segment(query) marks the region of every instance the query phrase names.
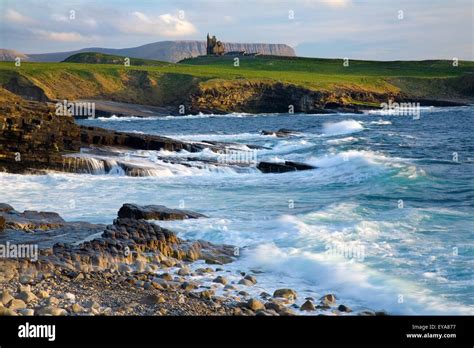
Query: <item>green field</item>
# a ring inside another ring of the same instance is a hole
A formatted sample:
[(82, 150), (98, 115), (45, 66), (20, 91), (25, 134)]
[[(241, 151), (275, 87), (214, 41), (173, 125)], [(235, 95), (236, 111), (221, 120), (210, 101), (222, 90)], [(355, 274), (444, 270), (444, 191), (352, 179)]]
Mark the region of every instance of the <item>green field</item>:
[(5, 85), (15, 75), (26, 85), (30, 83), (44, 90), (47, 96), (53, 98), (74, 98), (97, 97), (134, 102), (146, 102), (147, 98), (152, 98), (151, 104), (161, 104), (174, 101), (181, 93), (188, 93), (198, 88), (214, 87), (242, 81), (291, 84), (314, 91), (354, 90), (371, 93), (402, 93), (423, 97), (450, 98), (460, 93), (470, 98), (469, 92), (462, 91), (459, 80), (467, 76), (471, 84), (474, 71), (474, 62), (461, 60), (456, 68), (451, 61), (445, 60), (417, 61), (396, 61), (390, 62), (349, 60), (349, 66), (345, 67), (342, 59), (326, 59), (266, 56), (248, 57), (239, 57), (239, 67), (234, 66), (234, 57), (202, 57), (187, 59), (177, 64), (139, 59), (131, 59), (131, 67), (123, 66), (123, 57), (91, 53), (83, 53), (67, 59), (79, 62), (43, 63), (23, 62), (20, 67), (16, 67), (13, 62), (0, 62), (0, 84)]

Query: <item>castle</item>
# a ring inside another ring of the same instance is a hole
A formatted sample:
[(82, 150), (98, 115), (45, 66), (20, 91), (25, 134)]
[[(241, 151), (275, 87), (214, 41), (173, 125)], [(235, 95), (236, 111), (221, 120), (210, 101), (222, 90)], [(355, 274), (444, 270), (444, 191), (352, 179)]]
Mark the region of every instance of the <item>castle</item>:
[(254, 53), (249, 53), (245, 51), (228, 51), (226, 52), (225, 46), (222, 42), (217, 40), (215, 36), (210, 37), (209, 32), (207, 35), (207, 44), (206, 53), (207, 55), (220, 56), (229, 56), (233, 57), (242, 56), (255, 56), (260, 54), (258, 52)]
[(221, 41), (217, 41), (216, 36), (212, 36), (212, 39), (210, 36), (208, 32), (207, 37), (207, 49), (206, 51), (207, 55), (224, 55), (225, 51), (225, 49), (224, 45)]

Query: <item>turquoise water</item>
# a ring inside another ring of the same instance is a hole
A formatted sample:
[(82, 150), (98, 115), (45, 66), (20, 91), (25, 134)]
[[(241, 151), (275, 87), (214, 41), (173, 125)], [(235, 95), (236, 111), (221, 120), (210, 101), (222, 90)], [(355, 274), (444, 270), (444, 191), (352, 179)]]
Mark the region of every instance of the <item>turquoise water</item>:
[[(283, 285), (294, 288), (304, 294), (332, 292), (355, 308), (368, 308), (400, 314), (474, 314), (473, 256), (474, 216), (474, 180), (473, 107), (424, 108), (418, 121), (408, 116), (356, 115), (243, 115), (167, 117), (81, 120), (80, 123), (120, 130), (165, 135), (193, 141), (210, 140), (260, 145), (267, 148), (255, 153), (258, 160), (294, 160), (314, 165), (318, 169), (281, 174), (263, 174), (252, 168), (246, 170), (210, 168), (198, 169), (160, 163), (153, 151), (137, 152), (130, 154), (161, 168), (154, 176), (142, 178), (125, 177), (119, 173), (100, 175), (55, 174), (39, 176), (0, 175), (2, 187), (1, 199), (20, 209), (51, 209), (69, 219), (109, 223), (123, 203), (158, 204), (195, 210), (206, 214), (210, 218), (166, 223), (183, 237), (229, 243), (242, 247), (242, 258), (233, 267), (258, 269), (263, 272), (261, 286), (270, 289)], [(275, 130), (288, 127), (302, 133), (286, 138), (259, 135), (260, 130)], [(211, 151), (180, 155), (202, 158), (216, 156)], [(173, 155), (160, 151), (161, 156)]]

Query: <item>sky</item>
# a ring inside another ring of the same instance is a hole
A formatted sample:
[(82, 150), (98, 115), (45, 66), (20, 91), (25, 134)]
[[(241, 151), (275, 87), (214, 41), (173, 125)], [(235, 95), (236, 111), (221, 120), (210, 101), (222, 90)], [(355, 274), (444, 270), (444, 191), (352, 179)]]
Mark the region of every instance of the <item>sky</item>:
[(296, 50), (297, 55), (310, 57), (391, 60), (449, 59), (474, 60), (473, 28), (474, 0), (237, 0), (30, 0), (0, 0), (0, 48), (13, 49), (23, 53), (35, 53), (58, 52), (90, 47), (125, 48), (165, 40), (204, 40), (208, 31), (224, 42), (287, 43)]

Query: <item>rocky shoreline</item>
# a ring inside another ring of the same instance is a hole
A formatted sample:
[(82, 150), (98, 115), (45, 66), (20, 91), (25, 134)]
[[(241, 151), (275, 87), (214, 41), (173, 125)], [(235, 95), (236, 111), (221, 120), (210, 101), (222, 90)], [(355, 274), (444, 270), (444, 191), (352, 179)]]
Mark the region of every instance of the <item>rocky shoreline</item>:
[[(250, 289), (257, 286), (259, 272), (250, 270), (233, 271), (225, 266), (238, 259), (240, 254), (238, 248), (228, 245), (215, 245), (202, 240), (188, 241), (178, 238), (175, 233), (159, 226), (159, 221), (172, 219), (205, 218), (202, 214), (159, 206), (124, 205), (111, 225), (88, 225), (91, 235), (75, 235), (74, 222), (66, 222), (58, 214), (50, 212), (19, 212), (7, 204), (0, 204), (0, 244), (3, 251), (11, 235), (26, 234), (35, 235), (38, 241), (44, 232), (53, 231), (51, 239), (42, 240), (36, 259), (15, 257), (0, 258), (0, 315), (50, 315), (54, 316), (71, 315), (255, 315), (270, 316), (307, 314), (316, 315), (345, 315), (353, 311), (339, 301), (334, 294), (327, 294), (318, 299), (310, 298), (300, 299), (296, 291), (286, 288), (272, 289), (272, 294), (262, 291), (258, 297), (249, 294)], [(61, 241), (68, 233), (77, 239), (68, 243)], [(357, 315), (380, 315), (385, 313), (362, 311)], [(100, 236), (93, 237), (99, 229), (104, 230)], [(31, 237), (28, 243), (36, 243)]]
[[(96, 170), (106, 173), (114, 168), (130, 176), (144, 176), (153, 175), (153, 170), (123, 159), (123, 153), (138, 150), (166, 151), (173, 152), (186, 151), (192, 154), (208, 149), (221, 156), (223, 160), (174, 156), (161, 157), (157, 155), (156, 159), (164, 163), (179, 164), (187, 167), (204, 168), (210, 166), (223, 168), (230, 166), (241, 168), (253, 166), (265, 173), (279, 173), (312, 168), (299, 163), (279, 163), (261, 164), (250, 162), (232, 161), (232, 156), (236, 154), (252, 155), (251, 151), (259, 148), (248, 144), (243, 152), (240, 144), (207, 141), (195, 142), (182, 141), (162, 136), (121, 132), (96, 127), (78, 126), (70, 115), (57, 116), (52, 105), (45, 103), (25, 100), (7, 91), (0, 88), (0, 171), (27, 174), (44, 174), (47, 170), (78, 173), (92, 173)], [(292, 136), (292, 133), (278, 131), (278, 136)], [(268, 135), (274, 134), (268, 131)]]

